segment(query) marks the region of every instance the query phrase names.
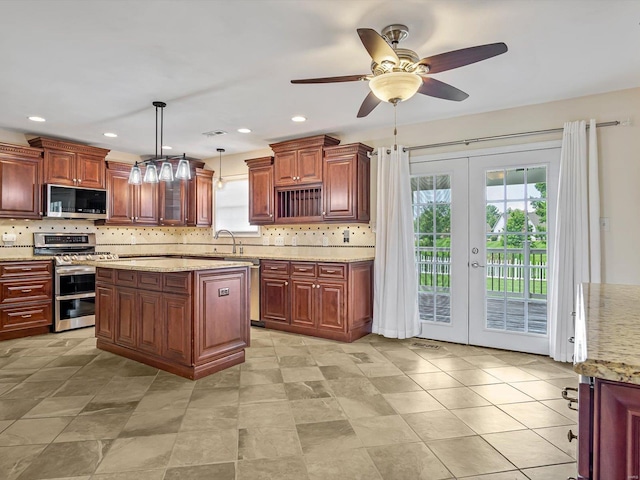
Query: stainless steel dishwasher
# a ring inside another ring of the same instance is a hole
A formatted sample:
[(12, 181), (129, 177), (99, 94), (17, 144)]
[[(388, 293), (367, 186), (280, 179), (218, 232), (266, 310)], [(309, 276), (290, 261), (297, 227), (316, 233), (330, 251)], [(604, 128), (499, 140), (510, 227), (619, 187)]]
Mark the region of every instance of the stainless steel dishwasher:
[(234, 261), (240, 261), (251, 262), (249, 284), (250, 282), (250, 315), (251, 325), (254, 326), (264, 327), (264, 323), (260, 319), (260, 263), (259, 259), (244, 258), (238, 257), (228, 257), (223, 260)]

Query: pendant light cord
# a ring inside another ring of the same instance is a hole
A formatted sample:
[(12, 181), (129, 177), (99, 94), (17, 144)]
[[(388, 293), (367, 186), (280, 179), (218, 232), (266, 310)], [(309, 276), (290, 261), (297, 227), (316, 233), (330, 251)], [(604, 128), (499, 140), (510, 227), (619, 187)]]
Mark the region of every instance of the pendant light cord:
[(158, 156), (158, 108), (156, 105), (155, 110), (156, 117), (155, 126), (155, 158), (159, 157)]
[(161, 107), (160, 116), (160, 151), (162, 154), (163, 136), (163, 115), (164, 107)]

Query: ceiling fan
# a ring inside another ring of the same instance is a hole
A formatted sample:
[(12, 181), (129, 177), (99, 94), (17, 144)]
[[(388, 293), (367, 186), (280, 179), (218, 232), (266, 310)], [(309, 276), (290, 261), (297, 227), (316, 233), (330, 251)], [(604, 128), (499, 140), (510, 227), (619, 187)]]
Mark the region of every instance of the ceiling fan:
[(434, 79), (429, 75), (453, 69), (481, 61), (504, 53), (508, 50), (506, 44), (502, 42), (476, 46), (448, 52), (420, 59), (414, 51), (398, 47), (399, 42), (407, 38), (409, 31), (407, 26), (399, 24), (386, 26), (379, 35), (375, 30), (368, 28), (356, 29), (365, 48), (373, 60), (371, 66), (371, 74), (292, 80), (292, 84), (336, 83), (334, 82), (368, 81), (371, 90), (360, 107), (357, 118), (366, 117), (382, 100), (394, 104), (408, 99), (416, 93), (453, 101), (461, 101), (467, 98), (468, 94), (450, 85)]

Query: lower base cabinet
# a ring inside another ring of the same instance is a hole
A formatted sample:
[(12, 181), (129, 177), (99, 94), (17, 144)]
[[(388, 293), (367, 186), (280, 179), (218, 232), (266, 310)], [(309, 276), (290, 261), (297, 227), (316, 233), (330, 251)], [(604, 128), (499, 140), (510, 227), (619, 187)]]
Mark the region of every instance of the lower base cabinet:
[(344, 263), (271, 261), (261, 261), (261, 318), (266, 328), (270, 328), (342, 341), (351, 342), (370, 333), (373, 313), (373, 261)]
[(244, 349), (249, 345), (249, 312), (248, 267), (235, 268), (173, 273), (139, 272), (105, 268), (96, 268), (96, 331), (97, 347), (191, 379), (196, 379), (245, 361)]

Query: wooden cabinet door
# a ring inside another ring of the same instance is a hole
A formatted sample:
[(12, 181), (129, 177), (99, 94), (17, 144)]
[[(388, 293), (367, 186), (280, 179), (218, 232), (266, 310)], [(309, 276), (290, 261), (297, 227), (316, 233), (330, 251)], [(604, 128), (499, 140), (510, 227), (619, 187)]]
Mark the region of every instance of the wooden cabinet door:
[(107, 195), (107, 224), (132, 224), (134, 215), (133, 206), (134, 186), (128, 184), (128, 173), (124, 171), (108, 169), (106, 173)]
[(249, 224), (269, 224), (274, 223), (274, 170), (272, 165), (265, 165), (267, 166), (249, 167)]
[(116, 290), (115, 294), (116, 298), (115, 305), (115, 343), (119, 345), (133, 347), (136, 343), (136, 330), (135, 326), (137, 322), (138, 314), (136, 307), (136, 293), (135, 289), (125, 288), (120, 287)]
[(297, 179), (296, 183), (301, 184), (319, 183), (323, 180), (322, 157), (322, 148), (315, 148), (305, 149), (297, 151), (296, 170), (296, 175)]
[(76, 154), (72, 152), (53, 150), (45, 150), (44, 157), (44, 184), (51, 184), (71, 186), (75, 186), (77, 178), (76, 171)]
[(163, 322), (162, 299), (163, 294), (161, 292), (137, 291), (136, 298), (137, 306), (136, 345), (137, 349), (156, 355), (160, 355), (163, 343)]
[(640, 386), (600, 380), (596, 378), (595, 395), (594, 445), (593, 479), (611, 480), (640, 478)]
[(296, 167), (297, 151), (290, 151), (276, 154), (274, 160), (274, 180), (276, 186), (285, 186), (297, 184), (295, 177), (297, 176)]
[(92, 188), (101, 189), (105, 188), (105, 173), (106, 169), (104, 157), (82, 153), (76, 153), (76, 170), (77, 186), (87, 188)]
[(318, 314), (318, 329), (323, 330), (329, 330), (342, 332), (346, 331), (346, 282), (340, 282), (324, 280), (318, 280), (316, 290)]
[(191, 297), (166, 293), (162, 295), (162, 306), (164, 329), (166, 336), (163, 340), (162, 349), (162, 357), (173, 360), (184, 365), (192, 365), (192, 326), (191, 303)]
[(349, 220), (356, 219), (356, 205), (355, 196), (356, 186), (355, 182), (356, 176), (356, 159), (354, 155), (334, 158), (325, 158), (324, 167), (324, 202), (323, 219), (328, 220)]
[(158, 223), (161, 225), (169, 225), (178, 226), (186, 224), (186, 191), (187, 185), (186, 181), (178, 180), (171, 182), (159, 182), (157, 186), (159, 202)]
[(134, 215), (134, 223), (138, 224), (157, 225), (159, 217), (158, 210), (159, 205), (158, 198), (158, 184), (143, 183), (134, 187), (133, 205)]
[(313, 279), (308, 280), (296, 279), (291, 279), (291, 325), (294, 325), (311, 328), (315, 328), (316, 324), (316, 285)]
[(95, 333), (98, 338), (102, 338), (111, 342), (114, 340), (115, 328), (114, 330), (115, 320), (115, 291), (112, 285), (96, 284), (96, 318)]
[(40, 173), (41, 159), (7, 159), (0, 159), (0, 217), (11, 218), (24, 218), (37, 219), (41, 218)]
[(213, 186), (212, 171), (208, 174), (201, 174), (197, 172), (194, 183), (195, 189), (195, 226), (211, 226), (213, 221)]
[(289, 324), (289, 292), (288, 279), (280, 277), (263, 277), (261, 279), (261, 312), (260, 316), (262, 321), (270, 321)]

